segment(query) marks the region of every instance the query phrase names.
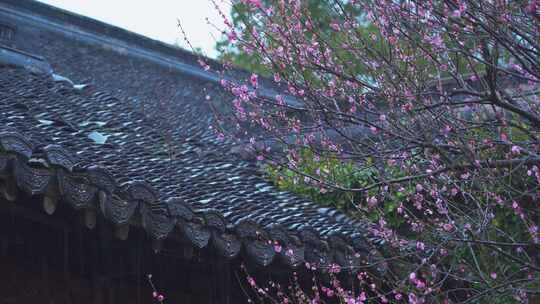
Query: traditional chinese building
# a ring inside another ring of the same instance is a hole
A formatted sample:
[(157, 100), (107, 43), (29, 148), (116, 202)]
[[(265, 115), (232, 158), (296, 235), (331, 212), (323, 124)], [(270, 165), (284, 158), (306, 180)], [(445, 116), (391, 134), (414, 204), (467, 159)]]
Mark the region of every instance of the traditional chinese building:
[(230, 98), (220, 88), (218, 75), (200, 68), (196, 57), (190, 53), (119, 28), (37, 2), (25, 0), (0, 0), (0, 303), (152, 303), (151, 294), (145, 275), (152, 273), (155, 281), (171, 303), (241, 303), (245, 300), (236, 272), (242, 262), (270, 276), (285, 273), (306, 261), (327, 265), (355, 266), (371, 254), (360, 232), (360, 224), (331, 208), (323, 208), (308, 200), (279, 190), (265, 180), (255, 162), (238, 157), (232, 142), (219, 140), (211, 128), (214, 117), (205, 98), (220, 99)]

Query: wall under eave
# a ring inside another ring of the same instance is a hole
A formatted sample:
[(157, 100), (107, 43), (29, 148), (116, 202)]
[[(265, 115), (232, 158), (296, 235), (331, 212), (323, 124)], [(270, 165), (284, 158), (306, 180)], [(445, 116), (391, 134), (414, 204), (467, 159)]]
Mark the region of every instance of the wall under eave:
[[(221, 259), (213, 259), (207, 251), (196, 250), (185, 244), (168, 244), (166, 251), (155, 253), (144, 231), (132, 229), (127, 240), (122, 241), (112, 237), (110, 227), (103, 223), (91, 231), (78, 223), (80, 216), (68, 208), (61, 208), (53, 215), (47, 215), (37, 208), (39, 199), (22, 196), (15, 202), (9, 202), (0, 197), (0, 304), (25, 303), (85, 304), (144, 303), (153, 303), (152, 290), (146, 278), (147, 274), (152, 273), (155, 285), (167, 298), (166, 303), (221, 304), (246, 302), (230, 271), (234, 266)], [(226, 279), (225, 274), (231, 275)]]

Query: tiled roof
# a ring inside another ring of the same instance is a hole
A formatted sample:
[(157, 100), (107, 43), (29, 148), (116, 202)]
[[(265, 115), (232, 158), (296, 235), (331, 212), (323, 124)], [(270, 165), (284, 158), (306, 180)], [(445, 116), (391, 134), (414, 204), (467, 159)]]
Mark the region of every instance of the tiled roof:
[[(239, 159), (230, 153), (228, 142), (219, 142), (210, 128), (212, 116), (202, 94), (205, 83), (190, 82), (180, 88), (181, 100), (163, 109), (155, 102), (143, 103), (135, 98), (114, 97), (91, 86), (74, 85), (48, 74), (31, 73), (23, 68), (0, 66), (0, 184), (4, 183), (4, 196), (12, 200), (15, 187), (32, 195), (43, 195), (45, 212), (53, 213), (58, 202), (88, 213), (102, 215), (122, 231), (130, 223), (140, 223), (154, 239), (161, 240), (174, 233), (185, 238), (198, 248), (210, 246), (226, 257), (233, 258), (242, 250), (259, 265), (267, 266), (276, 256), (290, 266), (296, 266), (305, 260), (325, 264), (336, 262), (344, 266), (359, 265), (361, 257), (356, 252), (369, 252), (368, 247), (360, 233), (361, 225), (335, 209), (322, 207), (308, 200), (277, 189), (263, 178), (256, 164)], [(277, 241), (283, 249), (277, 254), (273, 245)]]
[[(22, 67), (5, 66), (0, 52), (0, 191), (8, 199), (14, 199), (18, 190), (43, 198), (43, 209), (52, 214), (58, 204), (68, 205), (84, 213), (88, 226), (95, 225), (95, 216), (102, 216), (114, 224), (117, 236), (124, 238), (130, 224), (141, 225), (156, 241), (172, 236), (189, 240), (195, 247), (215, 250), (225, 257), (231, 258), (243, 253), (260, 265), (266, 266), (276, 258), (291, 266), (296, 266), (305, 260), (327, 264), (333, 261), (344, 266), (357, 265), (362, 257), (378, 255), (364, 240), (362, 225), (335, 209), (320, 206), (306, 199), (279, 190), (265, 180), (256, 164), (239, 158), (232, 151), (238, 149), (232, 143), (218, 140), (211, 128), (214, 118), (207, 99), (208, 95), (218, 108), (220, 101), (229, 98), (216, 81), (221, 77), (199, 67), (193, 54), (115, 27), (34, 1), (22, 0), (0, 0), (0, 18), (17, 29), (11, 43), (21, 52), (6, 59)], [(232, 71), (231, 78), (249, 77), (241, 71)], [(283, 247), (277, 254), (274, 245), (275, 240)]]

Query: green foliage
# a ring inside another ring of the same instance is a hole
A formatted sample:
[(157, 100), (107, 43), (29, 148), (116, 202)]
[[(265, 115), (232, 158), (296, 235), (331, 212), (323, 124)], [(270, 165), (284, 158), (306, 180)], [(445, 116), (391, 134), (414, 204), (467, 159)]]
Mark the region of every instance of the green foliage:
[(333, 190), (329, 190), (323, 186), (318, 186), (317, 181), (307, 176), (311, 176), (318, 179), (323, 179), (329, 183), (333, 183), (345, 187), (365, 186), (372, 181), (375, 172), (369, 168), (358, 170), (354, 164), (345, 162), (330, 156), (315, 157), (315, 154), (309, 149), (303, 149), (300, 153), (300, 160), (298, 164), (298, 169), (299, 173), (287, 168), (268, 166), (268, 173), (271, 180), (281, 189), (286, 190), (302, 195), (306, 196), (323, 205), (328, 206), (334, 206), (344, 210), (352, 210), (354, 203), (360, 199), (360, 194), (351, 192)]
[[(377, 182), (380, 172), (371, 159), (361, 166), (352, 162), (345, 161), (329, 154), (325, 155), (317, 155), (311, 150), (307, 148), (300, 151), (299, 160), (295, 170), (283, 167), (267, 165), (267, 172), (269, 179), (281, 189), (307, 197), (322, 205), (335, 207), (354, 216), (368, 217), (375, 220), (381, 217), (385, 218), (391, 226), (398, 227), (403, 223), (403, 219), (397, 212), (398, 207), (414, 189), (413, 185), (406, 186), (404, 191), (396, 192), (385, 198), (384, 202), (374, 209), (366, 210), (366, 197), (378, 195), (378, 190), (374, 189), (364, 192), (359, 192), (340, 190), (320, 184), (317, 180), (323, 180), (327, 183), (335, 185), (345, 189), (362, 188)], [(386, 167), (387, 173), (394, 178), (404, 177), (404, 173), (393, 167)]]

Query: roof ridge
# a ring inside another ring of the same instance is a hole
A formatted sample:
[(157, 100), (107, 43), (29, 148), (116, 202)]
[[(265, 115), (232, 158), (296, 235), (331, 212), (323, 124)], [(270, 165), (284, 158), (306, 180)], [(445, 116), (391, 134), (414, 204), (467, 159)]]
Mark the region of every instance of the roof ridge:
[[(33, 0), (2, 0), (1, 2), (17, 9), (17, 11), (21, 16), (21, 9), (31, 13), (36, 21), (49, 21), (50, 25), (55, 25), (67, 31), (72, 31), (74, 26), (78, 29), (107, 36), (109, 38), (124, 42), (175, 57), (187, 57), (191, 62), (195, 62), (200, 55), (195, 54), (187, 50), (162, 41), (157, 40), (111, 24), (48, 4)], [(216, 60), (209, 58), (204, 58), (214, 65), (221, 65)]]
[[(74, 35), (80, 40), (90, 44), (107, 45), (130, 54), (157, 62), (168, 67), (174, 67), (189, 75), (199, 78), (216, 82), (220, 79), (216, 73), (211, 73), (198, 66), (185, 62), (196, 62), (200, 56), (188, 51), (116, 26), (36, 1), (30, 0), (1, 0), (0, 5), (0, 10), (9, 14), (11, 18), (27, 21), (66, 35)], [(204, 59), (216, 67), (221, 66), (218, 62), (209, 58)]]
[[(166, 67), (175, 69), (189, 76), (217, 83), (224, 77), (229, 80), (247, 78), (251, 72), (237, 68), (233, 69), (231, 75), (227, 76), (214, 71), (223, 70), (221, 63), (213, 59), (205, 57), (160, 41), (152, 39), (119, 27), (33, 0), (0, 0), (0, 13), (5, 12), (11, 18), (28, 22), (68, 36), (75, 36), (79, 40), (94, 45), (106, 46), (121, 52), (126, 52), (130, 55), (152, 61)], [(272, 99), (278, 94), (278, 89), (269, 82), (267, 86), (261, 86), (258, 91), (259, 96)], [(295, 107), (302, 107), (302, 102), (288, 94), (284, 94), (285, 102)], [(206, 63), (213, 68), (208, 71), (197, 64), (197, 60), (203, 57)]]

